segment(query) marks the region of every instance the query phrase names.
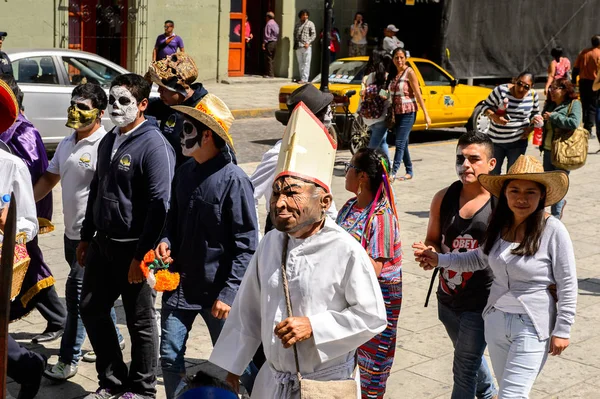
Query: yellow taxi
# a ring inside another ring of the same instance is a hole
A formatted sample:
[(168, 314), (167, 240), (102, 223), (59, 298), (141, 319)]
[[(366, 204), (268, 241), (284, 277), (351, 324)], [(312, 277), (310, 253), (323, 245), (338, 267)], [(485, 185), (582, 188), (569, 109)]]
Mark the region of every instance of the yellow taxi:
[[(478, 106), (491, 93), (491, 89), (461, 84), (448, 72), (433, 62), (425, 59), (410, 57), (406, 62), (415, 70), (427, 109), (432, 122), (431, 128), (461, 127), (470, 124), (469, 128), (473, 128), (478, 125), (483, 117)], [(353, 89), (359, 94), (367, 63), (369, 57), (352, 57), (337, 60), (330, 64), (329, 88), (334, 97), (336, 122), (339, 126), (343, 126), (345, 117), (343, 105), (347, 100), (345, 93)], [(287, 98), (299, 85), (295, 83), (281, 87), (279, 94), (279, 109), (276, 113), (276, 119), (286, 125), (289, 115), (286, 104)], [(423, 113), (419, 109), (413, 131), (425, 130), (425, 123)], [(349, 110), (352, 114), (357, 112), (360, 98), (356, 95), (350, 98)], [(321, 78), (319, 74), (313, 79), (312, 84), (319, 87)]]

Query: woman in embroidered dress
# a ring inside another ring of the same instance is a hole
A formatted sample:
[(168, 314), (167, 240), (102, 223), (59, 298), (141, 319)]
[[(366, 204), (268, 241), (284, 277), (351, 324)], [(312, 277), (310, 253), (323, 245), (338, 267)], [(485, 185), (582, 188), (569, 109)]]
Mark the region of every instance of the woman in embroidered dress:
[(387, 329), (357, 349), (361, 381), (362, 399), (383, 399), (386, 387), (386, 382), (392, 367), (395, 351), (397, 325), (402, 299), (401, 246), (399, 228), (393, 196), (388, 177), (390, 167), (388, 157), (380, 150), (364, 148), (358, 151), (346, 166), (346, 189), (356, 195), (345, 204), (338, 214), (337, 223), (359, 241), (366, 250), (370, 257), (381, 287), (387, 313)]

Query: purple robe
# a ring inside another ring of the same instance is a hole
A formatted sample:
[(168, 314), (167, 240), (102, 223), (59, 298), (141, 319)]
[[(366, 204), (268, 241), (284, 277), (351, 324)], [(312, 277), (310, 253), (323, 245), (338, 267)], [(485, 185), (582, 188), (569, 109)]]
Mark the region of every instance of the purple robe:
[[(15, 123), (7, 130), (0, 134), (0, 140), (6, 143), (14, 155), (22, 159), (27, 166), (32, 178), (33, 186), (48, 168), (48, 158), (39, 132), (25, 116), (20, 113)], [(32, 241), (28, 242), (26, 246), (31, 259), (20, 293), (11, 304), (10, 315), (10, 320), (14, 321), (23, 317), (33, 310), (37, 301), (33, 300), (40, 291), (53, 285), (55, 281), (49, 268), (45, 262), (36, 237)], [(51, 220), (52, 214), (52, 193), (49, 193), (46, 197), (37, 203), (37, 216)]]

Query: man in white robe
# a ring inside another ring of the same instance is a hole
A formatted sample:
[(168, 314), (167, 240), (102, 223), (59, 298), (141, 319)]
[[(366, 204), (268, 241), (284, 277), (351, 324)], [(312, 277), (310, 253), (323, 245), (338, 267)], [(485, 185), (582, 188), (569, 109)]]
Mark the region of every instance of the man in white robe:
[[(302, 104), (294, 111), (284, 137), (270, 203), (271, 218), (276, 228), (264, 237), (251, 261), (226, 323), (209, 360), (228, 371), (228, 381), (237, 388), (239, 377), (262, 342), (267, 360), (257, 375), (251, 398), (268, 399), (295, 399), (300, 397), (293, 345), (297, 344), (300, 372), (303, 378), (325, 381), (351, 379), (355, 368), (355, 352), (358, 347), (386, 328), (386, 313), (381, 291), (370, 260), (362, 246), (329, 218), (325, 216), (332, 200), (329, 188), (335, 155), (335, 143), (329, 139), (323, 127)], [(281, 265), (284, 244), (288, 239), (286, 265), (290, 296), (294, 317), (289, 317), (282, 282)]]

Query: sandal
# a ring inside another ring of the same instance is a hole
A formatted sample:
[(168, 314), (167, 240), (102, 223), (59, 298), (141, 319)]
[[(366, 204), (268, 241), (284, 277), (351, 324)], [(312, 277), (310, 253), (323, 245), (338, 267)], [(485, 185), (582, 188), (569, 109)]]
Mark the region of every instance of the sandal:
[(410, 180), (414, 177), (412, 176), (414, 175), (406, 173), (408, 174), (406, 174), (402, 177), (397, 178), (398, 181), (403, 181)]

